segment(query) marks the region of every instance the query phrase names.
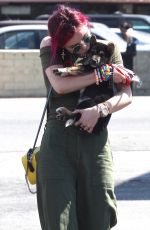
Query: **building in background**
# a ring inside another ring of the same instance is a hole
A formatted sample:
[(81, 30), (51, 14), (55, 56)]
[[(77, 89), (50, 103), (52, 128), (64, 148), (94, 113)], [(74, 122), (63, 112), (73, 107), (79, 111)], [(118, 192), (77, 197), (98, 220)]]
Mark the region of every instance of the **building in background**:
[[(125, 13), (144, 14), (150, 15), (150, 0), (129, 0), (124, 0), (122, 3), (122, 0), (71, 0), (69, 1), (64, 1), (65, 2), (70, 2), (67, 4), (75, 7), (78, 8), (85, 13), (98, 13), (102, 14), (109, 13), (121, 12)], [(45, 14), (51, 14), (51, 13), (55, 8), (58, 3), (62, 3), (63, 1), (58, 0), (57, 1), (51, 0), (0, 0), (0, 20), (7, 19), (35, 19), (37, 16)]]

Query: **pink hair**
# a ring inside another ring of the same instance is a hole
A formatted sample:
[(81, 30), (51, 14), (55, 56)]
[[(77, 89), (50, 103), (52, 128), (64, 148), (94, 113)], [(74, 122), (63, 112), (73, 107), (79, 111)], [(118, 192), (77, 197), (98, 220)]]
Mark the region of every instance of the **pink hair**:
[(89, 23), (88, 18), (82, 13), (79, 11), (73, 8), (67, 7), (63, 5), (60, 5), (57, 10), (53, 12), (52, 16), (49, 18), (48, 23), (48, 31), (51, 38), (51, 46), (52, 56), (55, 57), (57, 50), (59, 47), (61, 48), (71, 39), (75, 32), (75, 30), (78, 26), (83, 25), (87, 25), (88, 27)]

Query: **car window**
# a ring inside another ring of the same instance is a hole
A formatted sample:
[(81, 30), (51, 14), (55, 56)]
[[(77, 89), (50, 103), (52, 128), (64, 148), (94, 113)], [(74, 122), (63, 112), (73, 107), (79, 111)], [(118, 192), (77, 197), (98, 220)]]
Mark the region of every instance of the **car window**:
[(14, 31), (10, 32), (6, 32), (3, 36), (3, 48), (6, 49), (33, 49), (37, 48), (34, 46), (36, 46), (35, 39), (35, 35), (34, 31)]
[(0, 36), (0, 49), (4, 49), (4, 37), (2, 33)]
[(150, 25), (145, 21), (141, 19), (130, 19), (131, 24), (132, 24), (134, 29), (137, 30), (148, 32), (149, 31), (150, 33)]
[(94, 15), (91, 16), (90, 14), (89, 16), (87, 15), (88, 16), (90, 21), (93, 22), (97, 22), (105, 24), (110, 27), (118, 27), (119, 23), (119, 19), (114, 17), (113, 18), (111, 17), (100, 17), (102, 16), (98, 17), (94, 17)]
[(95, 15), (87, 14), (88, 18), (89, 16), (90, 21), (95, 22), (99, 22), (107, 25), (108, 27), (113, 28), (118, 28), (120, 23), (125, 20), (132, 24), (134, 29), (137, 30), (138, 30), (145, 32), (149, 32), (150, 34), (150, 25), (149, 21), (150, 19), (137, 17), (131, 17), (128, 15), (120, 14), (116, 15), (114, 14), (113, 16), (109, 15)]
[(39, 39), (40, 41), (49, 33), (47, 31), (43, 30), (39, 30)]
[(115, 18), (99, 18), (98, 22), (106, 24), (108, 27), (118, 27), (119, 21), (119, 19)]

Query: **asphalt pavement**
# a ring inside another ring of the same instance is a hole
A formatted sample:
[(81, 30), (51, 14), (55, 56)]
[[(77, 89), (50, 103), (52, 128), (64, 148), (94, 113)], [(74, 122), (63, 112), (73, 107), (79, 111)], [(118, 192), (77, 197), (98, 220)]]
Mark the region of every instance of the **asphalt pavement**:
[[(118, 223), (114, 230), (148, 230), (150, 225), (150, 105), (150, 97), (134, 97), (132, 104), (126, 108), (118, 112), (113, 114), (111, 121), (108, 126), (114, 161), (115, 175), (116, 185), (115, 189), (117, 198), (118, 212)], [(33, 144), (43, 107), (45, 102), (45, 98), (22, 98), (4, 99), (0, 98), (0, 138), (1, 142), (0, 149), (0, 230), (41, 230), (37, 211), (36, 196), (29, 193), (24, 178), (24, 172), (21, 161), (21, 157)], [(43, 127), (38, 141), (40, 144), (40, 139), (43, 132)]]

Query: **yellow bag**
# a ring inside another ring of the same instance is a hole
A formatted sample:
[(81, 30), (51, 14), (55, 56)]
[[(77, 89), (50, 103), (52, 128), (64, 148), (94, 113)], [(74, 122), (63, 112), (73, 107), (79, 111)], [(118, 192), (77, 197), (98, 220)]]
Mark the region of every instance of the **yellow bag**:
[(27, 183), (29, 181), (32, 185), (36, 184), (36, 173), (37, 157), (40, 150), (40, 147), (35, 147), (33, 151), (33, 149), (29, 149), (29, 150), (22, 158), (22, 163), (25, 170), (25, 175)]

